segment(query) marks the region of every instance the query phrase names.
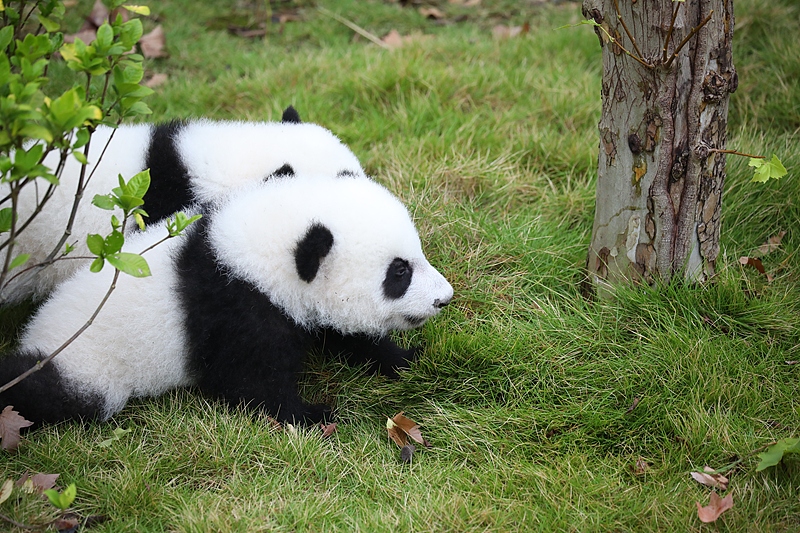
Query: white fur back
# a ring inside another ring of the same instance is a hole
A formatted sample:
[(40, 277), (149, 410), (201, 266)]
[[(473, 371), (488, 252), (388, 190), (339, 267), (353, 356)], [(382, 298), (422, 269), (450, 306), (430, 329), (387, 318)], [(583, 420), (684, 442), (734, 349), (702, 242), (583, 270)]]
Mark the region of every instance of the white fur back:
[[(121, 273), (116, 288), (92, 325), (51, 362), (78, 391), (100, 393), (106, 400), (104, 418), (120, 410), (130, 397), (158, 395), (174, 387), (191, 384), (184, 366), (186, 341), (183, 323), (183, 315), (172, 293), (176, 278), (171, 252), (178, 247), (183, 237), (176, 237), (167, 241), (145, 255), (153, 275), (146, 278), (135, 278)], [(21, 341), (22, 347), (32, 349), (37, 348), (49, 355), (81, 327), (94, 311), (111, 284), (113, 269), (107, 264), (101, 273), (95, 274), (85, 268), (58, 287), (27, 326)], [(166, 235), (166, 229), (157, 227), (129, 238), (129, 250), (138, 252)]]
[[(194, 195), (200, 201), (219, 201), (231, 190), (253, 181), (259, 181), (287, 162), (299, 173), (316, 172), (334, 175), (343, 169), (363, 175), (359, 160), (336, 136), (321, 126), (305, 123), (269, 123), (215, 122), (201, 121), (187, 123), (180, 131), (176, 144), (189, 173)], [(123, 125), (115, 130), (100, 126), (92, 136), (86, 176), (94, 174), (86, 189), (68, 242), (75, 245), (72, 257), (89, 255), (85, 242), (87, 233), (107, 234), (110, 229), (110, 213), (92, 205), (91, 200), (97, 194), (107, 194), (118, 185), (118, 174), (128, 179), (145, 168), (152, 125)], [(14, 254), (30, 253), (28, 265), (42, 262), (54, 248), (66, 226), (79, 178), (80, 166), (74, 158), (69, 157), (63, 173), (61, 184), (38, 217), (17, 239)], [(43, 296), (89, 261), (69, 259), (17, 279), (4, 289), (0, 301), (19, 301), (30, 295)], [(20, 220), (25, 220), (34, 210), (37, 198), (47, 187), (40, 179), (38, 192), (34, 186), (25, 187), (20, 199)], [(59, 154), (52, 154), (44, 162), (55, 169)], [(4, 197), (7, 193), (8, 185), (2, 185), (0, 191)], [(100, 155), (111, 137), (111, 142), (101, 160)]]
[[(118, 185), (118, 175), (129, 178), (142, 170), (149, 142), (150, 125), (120, 126), (116, 131), (106, 127), (98, 127), (91, 140), (86, 177), (92, 176), (86, 188), (67, 243), (75, 245), (75, 250), (69, 255), (73, 257), (89, 255), (84, 241), (88, 233), (107, 234), (110, 230), (110, 212), (94, 207), (90, 202), (96, 194), (107, 194)], [(16, 240), (14, 255), (26, 253), (31, 255), (28, 265), (42, 262), (54, 248), (62, 236), (67, 225), (79, 180), (81, 165), (72, 157), (67, 157), (61, 182), (41, 212)], [(46, 294), (59, 282), (87, 264), (87, 260), (70, 259), (60, 261), (36, 273), (36, 282), (24, 276), (3, 290), (3, 300), (20, 301), (33, 292), (39, 296)], [(20, 194), (18, 214), (21, 222), (26, 220), (34, 212), (37, 201), (46, 191), (47, 183), (38, 179), (35, 184), (25, 187)], [(52, 169), (56, 168), (60, 154), (52, 153), (45, 160), (44, 164)], [(113, 139), (101, 161), (100, 155), (111, 137), (113, 131)], [(0, 188), (4, 196), (10, 188), (4, 183)], [(3, 203), (2, 207), (10, 207), (10, 203)]]
[(364, 175), (360, 163), (353, 153), (328, 130), (318, 125), (309, 123), (262, 123), (197, 121), (186, 125), (179, 133), (177, 145), (189, 172), (196, 199), (202, 202), (219, 199), (233, 188), (246, 184), (254, 179), (264, 178), (284, 164), (289, 164), (297, 174), (326, 174), (335, 175), (342, 170)]

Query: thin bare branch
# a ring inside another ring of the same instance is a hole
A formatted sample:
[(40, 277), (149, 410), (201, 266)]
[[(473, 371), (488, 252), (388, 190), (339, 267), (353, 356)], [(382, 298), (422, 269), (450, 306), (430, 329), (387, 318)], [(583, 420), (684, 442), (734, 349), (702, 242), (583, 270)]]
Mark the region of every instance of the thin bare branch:
[(697, 26), (693, 28), (690, 32), (681, 42), (676, 49), (674, 53), (670, 58), (665, 65), (666, 68), (669, 68), (672, 63), (678, 56), (680, 51), (698, 31), (708, 23), (712, 17), (714, 12), (712, 9), (702, 22)]
[(667, 35), (664, 44), (663, 48), (662, 63), (666, 63), (668, 55), (668, 47), (671, 40), (672, 35), (677, 16), (678, 10), (682, 2), (676, 2), (675, 8), (674, 8), (671, 21)]
[(631, 42), (637, 55), (642, 61), (639, 61), (645, 64), (644, 58), (637, 44), (635, 39), (632, 34), (629, 30), (621, 14), (618, 3), (618, 0), (614, 0), (614, 4), (618, 20), (621, 24), (624, 30)]

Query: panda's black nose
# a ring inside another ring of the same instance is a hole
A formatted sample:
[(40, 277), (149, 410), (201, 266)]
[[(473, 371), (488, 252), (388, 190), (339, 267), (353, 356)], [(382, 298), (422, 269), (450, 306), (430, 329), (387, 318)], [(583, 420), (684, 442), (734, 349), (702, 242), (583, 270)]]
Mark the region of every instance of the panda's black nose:
[(433, 306), (440, 309), (446, 306), (451, 302), (452, 298), (450, 298), (443, 300), (439, 299), (435, 299), (434, 302)]

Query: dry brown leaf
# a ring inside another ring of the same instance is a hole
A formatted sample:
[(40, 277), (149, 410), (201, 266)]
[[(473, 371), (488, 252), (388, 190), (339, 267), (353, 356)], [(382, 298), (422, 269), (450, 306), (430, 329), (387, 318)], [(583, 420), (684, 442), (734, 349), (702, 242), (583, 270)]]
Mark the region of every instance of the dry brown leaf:
[(95, 40), (96, 36), (96, 28), (85, 28), (74, 34), (64, 35), (64, 42), (69, 43), (73, 43), (76, 39), (80, 39), (83, 42), (87, 44)]
[(436, 20), (440, 20), (445, 18), (445, 14), (440, 10), (434, 7), (420, 7), (418, 11), (424, 17)]
[(462, 5), (466, 7), (473, 7), (479, 5), (481, 2), (481, 0), (448, 0), (448, 3), (458, 5)]
[(768, 282), (772, 282), (773, 278), (770, 274), (766, 272), (762, 262), (759, 258), (755, 257), (743, 256), (739, 258), (739, 263), (744, 266), (750, 266), (756, 269), (759, 273), (763, 274), (767, 278)]
[(0, 448), (7, 450), (15, 450), (18, 446), (21, 440), (20, 429), (31, 426), (33, 422), (27, 420), (16, 411), (13, 410), (12, 406), (6, 406), (0, 414)]
[(330, 424), (320, 426), (322, 431), (322, 437), (325, 438), (330, 437), (336, 430), (337, 424), (335, 423), (328, 423)]
[(99, 28), (103, 23), (107, 22), (109, 17), (110, 13), (109, 9), (103, 4), (101, 0), (96, 0), (92, 8), (91, 12), (87, 18), (87, 21), (96, 28)]
[(380, 40), (385, 44), (387, 48), (392, 49), (399, 48), (406, 44), (426, 40), (431, 36), (426, 34), (417, 33), (405, 36), (400, 35), (398, 31), (393, 29), (385, 36)]
[(761, 255), (765, 255), (777, 250), (780, 246), (782, 239), (786, 234), (786, 231), (782, 231), (775, 235), (770, 237), (765, 243), (758, 247), (758, 251)]
[(497, 39), (505, 39), (527, 34), (530, 28), (529, 23), (526, 22), (523, 26), (516, 26), (496, 25), (492, 30), (493, 37)]
[(26, 492), (40, 494), (44, 491), (55, 487), (55, 483), (60, 474), (47, 474), (39, 473), (32, 476), (26, 472), (16, 481), (15, 485)]
[(409, 438), (422, 445), (430, 448), (430, 443), (423, 438), (418, 424), (405, 416), (402, 411), (392, 418), (388, 419), (386, 424), (388, 436), (401, 448), (407, 445)]
[(146, 58), (158, 58), (167, 56), (165, 49), (166, 40), (165, 39), (165, 34), (162, 26), (158, 25), (150, 32), (142, 36), (139, 41), (142, 51), (143, 56)]
[(380, 40), (385, 44), (391, 49), (399, 48), (404, 44), (403, 38), (398, 31), (393, 29), (385, 36)]
[(699, 483), (708, 486), (718, 488), (724, 491), (728, 486), (729, 480), (725, 475), (713, 473), (715, 471), (706, 465), (703, 472), (691, 472), (692, 478)]
[(699, 518), (702, 522), (707, 523), (715, 522), (721, 514), (733, 507), (733, 503), (732, 494), (728, 494), (724, 498), (720, 498), (716, 492), (712, 492), (710, 496), (710, 501), (708, 506), (702, 507), (699, 502), (696, 502)]
[(142, 84), (147, 87), (152, 88), (159, 86), (166, 82), (168, 79), (168, 75), (164, 73), (155, 73), (148, 79)]
[(635, 463), (633, 467), (633, 471), (634, 475), (644, 475), (649, 466), (645, 459), (640, 456)]

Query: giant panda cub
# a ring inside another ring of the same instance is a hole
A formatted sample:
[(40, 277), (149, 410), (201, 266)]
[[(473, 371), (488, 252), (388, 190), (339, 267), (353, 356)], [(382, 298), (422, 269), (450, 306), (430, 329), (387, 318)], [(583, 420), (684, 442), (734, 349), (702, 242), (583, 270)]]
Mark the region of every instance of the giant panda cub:
[[(270, 178), (235, 191), (220, 205), (200, 209), (204, 216), (182, 235), (145, 252), (153, 275), (147, 278), (119, 277), (116, 289), (92, 325), (49, 364), (0, 396), (0, 405), (11, 405), (30, 421), (47, 422), (76, 418), (106, 419), (122, 409), (130, 397), (154, 396), (176, 387), (191, 386), (234, 405), (243, 404), (260, 409), (282, 421), (320, 421), (328, 408), (306, 403), (299, 397), (296, 379), (308, 350), (348, 354), (354, 362), (369, 362), (389, 376), (406, 367), (415, 354), (391, 342), (389, 332), (419, 327), (451, 301), (453, 289), (443, 276), (428, 263), (407, 209), (386, 189), (369, 178), (300, 175)], [(0, 382), (5, 383), (56, 349), (86, 322), (109, 287), (113, 271), (107, 268), (97, 275), (85, 269), (59, 286), (31, 320), (16, 352), (0, 360)], [(167, 235), (164, 227), (154, 226), (129, 238), (129, 251), (143, 250)]]
[[(72, 228), (73, 256), (89, 256), (84, 240), (89, 233), (107, 234), (110, 229), (109, 213), (93, 206), (90, 201), (97, 194), (107, 194), (118, 185), (118, 175), (128, 179), (144, 169), (150, 168), (151, 185), (144, 199), (149, 223), (155, 223), (196, 202), (218, 201), (230, 190), (266, 176), (285, 173), (292, 169), (297, 173), (366, 176), (353, 152), (326, 128), (310, 123), (302, 123), (296, 110), (290, 106), (284, 111), (281, 122), (215, 122), (202, 120), (154, 125), (150, 124), (124, 125), (116, 129), (99, 126), (92, 136), (86, 173), (89, 180)], [(56, 246), (67, 224), (79, 181), (81, 165), (70, 156), (65, 163), (60, 186), (56, 188), (41, 212), (15, 240), (14, 254), (30, 254), (29, 264), (41, 263)], [(31, 295), (41, 297), (88, 261), (69, 259), (16, 277), (2, 292), (0, 301), (19, 301)], [(19, 199), (19, 221), (26, 221), (47, 189), (38, 183), (23, 189)], [(43, 162), (52, 169), (57, 167), (59, 154), (53, 152)], [(2, 185), (0, 190), (5, 197), (8, 185)], [(0, 208), (11, 205), (8, 198)]]

